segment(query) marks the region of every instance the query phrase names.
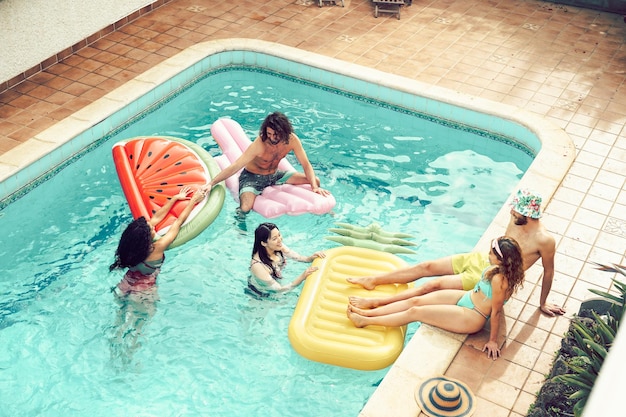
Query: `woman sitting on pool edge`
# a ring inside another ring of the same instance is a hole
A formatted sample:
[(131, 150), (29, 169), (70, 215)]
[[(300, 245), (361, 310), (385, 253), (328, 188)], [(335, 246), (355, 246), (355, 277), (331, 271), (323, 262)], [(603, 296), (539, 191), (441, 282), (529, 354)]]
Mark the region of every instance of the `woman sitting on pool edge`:
[(500, 354), (497, 339), (500, 321), (503, 311), (503, 306), (523, 283), (524, 273), (520, 247), (514, 239), (505, 236), (492, 240), (489, 256), (490, 265), (483, 272), (481, 279), (471, 291), (446, 289), (410, 298), (371, 309), (361, 309), (353, 305), (357, 300), (352, 296), (349, 302), (347, 313), (349, 319), (358, 327), (364, 327), (369, 325), (400, 326), (413, 322), (426, 323), (456, 333), (475, 333), (481, 330), (491, 315), (490, 337), (483, 349), (489, 357), (498, 358)]
[[(110, 271), (127, 268), (128, 270), (121, 281), (113, 290), (119, 297), (134, 294), (138, 295), (142, 298), (150, 298), (155, 296), (154, 292), (157, 276), (165, 259), (165, 251), (178, 235), (181, 227), (192, 211), (196, 203), (200, 202), (205, 196), (204, 192), (200, 190), (196, 191), (191, 198), (187, 197), (191, 190), (189, 186), (183, 186), (180, 191), (169, 200), (147, 221), (143, 216), (130, 223), (123, 232), (115, 254), (115, 262), (108, 267)], [(165, 234), (160, 238), (156, 236), (155, 228), (165, 217), (177, 201), (189, 199), (187, 205)]]
[(278, 281), (282, 279), (282, 271), (286, 264), (286, 258), (290, 258), (302, 262), (311, 262), (316, 258), (321, 258), (325, 257), (324, 252), (316, 252), (312, 255), (307, 257), (300, 255), (283, 244), (283, 240), (279, 230), (275, 224), (271, 223), (262, 223), (255, 229), (255, 239), (253, 247), (250, 268), (251, 273), (248, 279), (248, 289), (254, 294), (261, 297), (266, 297), (273, 293), (281, 293), (289, 291), (295, 288), (303, 282), (309, 275), (317, 270), (317, 267), (309, 267), (299, 276), (289, 284), (283, 285)]

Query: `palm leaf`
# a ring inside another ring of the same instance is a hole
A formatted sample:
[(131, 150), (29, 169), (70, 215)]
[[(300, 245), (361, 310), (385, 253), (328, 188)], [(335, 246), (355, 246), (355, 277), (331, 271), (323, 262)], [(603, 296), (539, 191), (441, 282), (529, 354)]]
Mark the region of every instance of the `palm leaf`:
[(574, 405), (573, 409), (575, 417), (582, 417), (584, 407), (586, 404), (588, 397), (588, 396), (584, 398), (582, 398)]
[(596, 269), (603, 271), (619, 273), (625, 276), (626, 276), (626, 266), (614, 264), (611, 266), (595, 262), (591, 262), (597, 265)]

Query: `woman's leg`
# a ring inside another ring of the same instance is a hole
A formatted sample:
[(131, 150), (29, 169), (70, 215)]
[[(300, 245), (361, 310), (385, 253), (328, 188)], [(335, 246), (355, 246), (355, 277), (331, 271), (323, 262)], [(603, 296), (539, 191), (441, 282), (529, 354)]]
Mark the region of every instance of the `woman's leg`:
[[(405, 311), (415, 306), (430, 305), (455, 305), (465, 293), (465, 291), (459, 290), (442, 290), (432, 293), (426, 294), (422, 296), (415, 296), (399, 300), (377, 308), (371, 309), (362, 309), (352, 304), (348, 305), (350, 310), (360, 315), (371, 317), (382, 316)], [(408, 290), (404, 292), (410, 292)]]
[(357, 308), (368, 309), (384, 306), (399, 301), (441, 290), (448, 289), (462, 290), (462, 282), (459, 275), (446, 275), (437, 277), (419, 286), (411, 288), (389, 297), (381, 298), (366, 298), (353, 296), (349, 298), (349, 303)]
[(402, 326), (412, 322), (419, 322), (429, 324), (456, 333), (474, 333), (480, 330), (484, 326), (486, 319), (476, 312), (467, 308), (454, 305), (424, 305), (412, 307), (408, 310), (381, 316), (370, 317), (362, 316), (355, 312), (348, 310), (347, 314), (349, 319), (354, 323), (356, 327), (362, 327), (373, 325), (392, 327)]
[(363, 309), (368, 309), (375, 308), (383, 306), (405, 300), (419, 295), (419, 291), (418, 288), (411, 288), (406, 290), (392, 296), (381, 298), (369, 298), (359, 297), (355, 296), (349, 297), (349, 303), (354, 306)]

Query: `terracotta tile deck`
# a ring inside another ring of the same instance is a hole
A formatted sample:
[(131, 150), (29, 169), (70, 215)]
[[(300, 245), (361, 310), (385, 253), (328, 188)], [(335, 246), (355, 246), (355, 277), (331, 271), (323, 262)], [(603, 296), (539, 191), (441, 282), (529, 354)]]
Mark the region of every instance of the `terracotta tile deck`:
[(576, 146), (576, 159), (547, 207), (544, 222), (557, 238), (556, 275), (549, 301), (566, 306), (568, 316), (555, 318), (543, 316), (538, 309), (541, 267), (532, 267), (524, 290), (507, 305), (503, 357), (497, 361), (488, 360), (480, 350), (487, 336), (485, 332), (466, 338), (446, 374), (467, 382), (479, 400), (477, 416), (524, 416), (541, 385), (572, 314), (576, 312), (582, 300), (589, 297), (588, 287), (610, 289), (610, 275), (594, 270), (591, 262), (625, 263), (626, 233), (626, 27), (622, 16), (539, 1), (479, 0), (414, 1), (412, 6), (403, 8), (400, 21), (390, 14), (374, 18), (370, 0), (345, 0), (345, 7), (318, 7), (316, 2), (304, 0), (274, 0), (270, 2), (211, 0), (174, 0), (142, 16), (18, 84), (0, 93), (0, 156), (169, 57), (198, 42), (236, 37), (271, 41), (384, 71), (477, 97), (522, 108), (550, 120), (567, 132)]

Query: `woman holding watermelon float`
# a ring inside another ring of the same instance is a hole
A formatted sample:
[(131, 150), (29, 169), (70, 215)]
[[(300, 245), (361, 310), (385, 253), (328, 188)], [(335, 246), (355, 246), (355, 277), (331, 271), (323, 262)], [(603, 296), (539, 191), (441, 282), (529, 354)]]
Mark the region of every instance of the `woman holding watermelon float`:
[[(165, 258), (164, 252), (177, 236), (183, 224), (196, 204), (204, 199), (206, 194), (202, 190), (198, 190), (190, 198), (191, 187), (185, 186), (180, 189), (179, 193), (173, 196), (148, 220), (142, 216), (130, 223), (123, 232), (115, 254), (115, 262), (109, 266), (110, 271), (129, 268), (123, 278), (112, 290), (115, 294), (115, 300), (119, 307), (114, 328), (116, 329), (111, 339), (110, 347), (113, 359), (120, 361), (121, 366), (126, 367), (131, 364), (134, 353), (141, 346), (139, 340), (144, 328), (156, 311), (157, 292), (156, 279)], [(167, 215), (176, 202), (182, 200), (189, 200), (185, 208), (163, 236), (156, 239), (155, 228)]]
[[(197, 190), (190, 199), (188, 195), (191, 191), (191, 187), (185, 186), (169, 200), (148, 220), (142, 216), (130, 223), (123, 232), (115, 254), (115, 262), (108, 267), (110, 271), (129, 268), (122, 280), (113, 289), (117, 296), (138, 295), (140, 299), (154, 298), (156, 294), (156, 278), (165, 259), (165, 251), (177, 236), (183, 224), (197, 203), (206, 197), (205, 191)], [(162, 221), (177, 201), (189, 199), (188, 204), (170, 227), (166, 234), (156, 240), (155, 226)]]

